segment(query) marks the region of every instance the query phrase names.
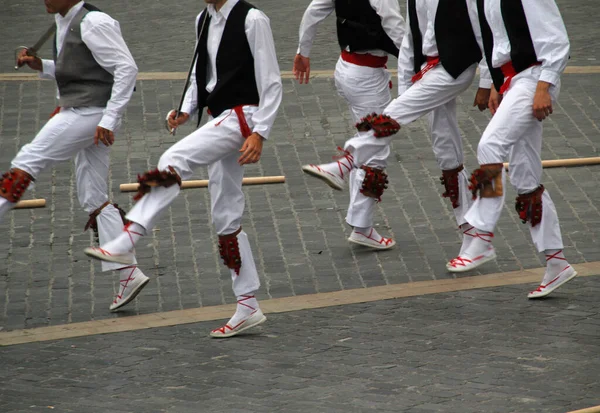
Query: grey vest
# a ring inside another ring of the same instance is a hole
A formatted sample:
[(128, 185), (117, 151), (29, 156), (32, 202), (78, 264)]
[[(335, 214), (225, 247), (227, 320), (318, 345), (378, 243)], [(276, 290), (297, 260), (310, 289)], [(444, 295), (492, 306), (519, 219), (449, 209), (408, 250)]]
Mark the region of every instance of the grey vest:
[(105, 107), (111, 96), (114, 80), (113, 76), (99, 65), (94, 58), (91, 52), (81, 38), (81, 23), (88, 13), (98, 9), (85, 3), (83, 8), (73, 18), (65, 38), (61, 52), (57, 57), (56, 42), (54, 40), (54, 49), (55, 75), (60, 95), (59, 106), (64, 107)]

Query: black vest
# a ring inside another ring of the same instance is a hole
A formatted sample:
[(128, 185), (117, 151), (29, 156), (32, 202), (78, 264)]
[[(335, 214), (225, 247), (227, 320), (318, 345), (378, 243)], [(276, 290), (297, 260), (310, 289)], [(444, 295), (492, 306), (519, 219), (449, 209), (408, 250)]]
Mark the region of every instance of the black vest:
[(372, 50), (381, 50), (398, 57), (399, 51), (392, 40), (385, 32), (382, 26), (381, 18), (371, 6), (368, 0), (335, 0), (335, 7), (337, 19), (337, 29), (338, 41), (342, 50), (348, 48), (352, 52)]
[(421, 32), (419, 26), (418, 16), (416, 8), (416, 0), (408, 0), (408, 14), (411, 33), (413, 41), (414, 63), (414, 70), (415, 74), (421, 70), (421, 66), (425, 63), (426, 59), (422, 51), (422, 47), (423, 45)]
[[(212, 116), (217, 117), (224, 111), (240, 105), (259, 105), (259, 95), (256, 83), (254, 65), (254, 59), (245, 32), (245, 22), (248, 12), (255, 7), (243, 0), (240, 0), (232, 9), (227, 19), (221, 41), (218, 50), (216, 60), (217, 74), (217, 83), (211, 94), (206, 91), (207, 81), (207, 65), (210, 64), (207, 50), (208, 32), (211, 18), (206, 9), (201, 17), (198, 26), (198, 32), (204, 27), (203, 33), (198, 33), (199, 40), (198, 47), (198, 55), (196, 67), (196, 78), (198, 94), (198, 105), (200, 113), (204, 107), (208, 106)], [(202, 24), (205, 18), (207, 23)]]
[(501, 12), (511, 46), (511, 59), (514, 69), (518, 73), (530, 67), (538, 61), (534, 46), (529, 29), (522, 3), (522, 0), (501, 0)]
[(492, 32), (485, 16), (484, 7), (484, 0), (477, 0), (478, 14), (481, 30), (486, 62), (490, 71), (495, 88), (499, 91), (504, 82), (504, 76), (499, 68), (494, 68), (492, 64), (492, 54), (494, 45)]
[[(519, 73), (533, 65), (538, 61), (521, 0), (501, 0), (501, 12), (511, 47), (511, 61), (516, 72)], [(482, 34), (483, 41), (487, 64), (491, 72), (495, 87), (498, 91), (504, 82), (504, 77), (500, 69), (492, 67), (492, 55), (494, 46), (492, 32), (485, 16), (484, 0), (477, 0), (478, 11)]]
[(456, 79), (468, 68), (482, 59), (481, 51), (476, 39), (471, 22), (466, 2), (465, 0), (440, 0), (436, 14), (436, 18), (434, 24), (434, 28), (440, 61), (444, 68), (452, 77)]

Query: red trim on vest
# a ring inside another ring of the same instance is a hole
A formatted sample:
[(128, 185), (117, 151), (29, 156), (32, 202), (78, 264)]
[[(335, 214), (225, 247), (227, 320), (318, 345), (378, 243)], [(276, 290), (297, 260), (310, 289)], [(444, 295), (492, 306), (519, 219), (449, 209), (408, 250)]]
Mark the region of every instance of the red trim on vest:
[(410, 79), (414, 83), (418, 81), (429, 71), (435, 67), (440, 63), (440, 59), (439, 56), (429, 57), (431, 56), (426, 56), (426, 65)]
[(341, 55), (342, 60), (360, 66), (375, 68), (385, 68), (388, 60), (388, 56), (376, 56), (368, 53), (364, 54), (355, 53), (342, 50)]
[[(501, 66), (501, 70), (503, 74), (504, 78), (504, 82), (499, 91), (500, 94), (504, 94), (507, 91), (511, 84), (512, 79), (518, 74), (515, 69), (511, 60), (509, 62)], [(528, 67), (532, 67), (541, 65), (541, 62), (536, 62)]]

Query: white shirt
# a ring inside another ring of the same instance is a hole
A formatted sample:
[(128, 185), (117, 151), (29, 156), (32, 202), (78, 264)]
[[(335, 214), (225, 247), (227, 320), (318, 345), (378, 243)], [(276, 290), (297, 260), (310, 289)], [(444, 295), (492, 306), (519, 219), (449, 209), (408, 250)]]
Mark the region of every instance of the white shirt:
[[(554, 0), (524, 0), (522, 3), (536, 54), (538, 59), (541, 63), (541, 74), (539, 80), (547, 82), (553, 85), (557, 85), (563, 72), (567, 65), (570, 51), (570, 45), (568, 35), (562, 17)], [(510, 61), (511, 47), (501, 11), (501, 0), (485, 0), (485, 15), (493, 35), (494, 46), (492, 56), (492, 66), (498, 68)]]
[[(245, 25), (245, 32), (254, 61), (255, 78), (259, 96), (259, 104), (256, 109), (248, 108), (252, 114), (253, 132), (260, 134), (265, 140), (269, 137), (282, 97), (282, 87), (280, 71), (275, 51), (275, 47), (269, 19), (264, 13), (256, 9), (251, 9), (246, 16)], [(216, 85), (217, 81), (217, 71), (216, 60), (218, 51), (227, 19), (231, 11), (239, 0), (228, 0), (217, 12), (212, 3), (206, 7), (211, 18), (209, 25), (207, 45), (209, 62), (207, 73), (207, 84), (206, 89), (210, 94)], [(185, 96), (182, 112), (190, 114), (194, 114), (198, 108), (198, 100), (197, 87), (194, 64), (190, 84)], [(196, 36), (198, 31), (198, 26), (203, 13), (200, 13), (196, 20)]]
[[(299, 31), (299, 45), (297, 53), (305, 57), (309, 57), (316, 33), (318, 24), (330, 15), (335, 9), (335, 0), (313, 0), (309, 5), (304, 14)], [(404, 24), (404, 20), (401, 15), (398, 0), (369, 0), (371, 6), (381, 18), (383, 28), (385, 32), (391, 39), (397, 48), (400, 48), (405, 33)], [(369, 51), (362, 51), (358, 53), (368, 53), (374, 55), (383, 56), (388, 54), (380, 50), (373, 50)]]
[[(415, 4), (422, 41), (422, 52), (424, 56), (434, 57), (439, 55), (436, 39), (435, 26), (435, 20), (439, 4), (439, 0), (416, 0)], [(413, 37), (410, 28), (410, 16), (407, 11), (406, 32), (398, 58), (398, 93), (401, 94), (409, 88), (412, 84), (412, 78), (414, 75), (414, 62)], [(476, 6), (476, 2), (467, 2), (469, 15), (475, 36), (483, 55), (481, 33)], [(480, 78), (479, 87), (490, 89), (492, 81), (484, 56), (479, 64), (480, 74)]]
[[(85, 114), (99, 113), (103, 112), (103, 116), (98, 126), (114, 131), (119, 125), (124, 112), (134, 90), (138, 69), (134, 60), (121, 34), (119, 23), (103, 12), (89, 12), (81, 23), (81, 34), (82, 40), (91, 52), (97, 63), (114, 77), (114, 82), (111, 97), (107, 104), (106, 108), (96, 107), (80, 108)], [(64, 17), (57, 13), (55, 19), (57, 27), (56, 38), (57, 54), (61, 52), (68, 29), (74, 17), (84, 5), (83, 0), (71, 8)], [(51, 60), (42, 60), (43, 70), (39, 77), (46, 79), (55, 79), (55, 62)]]

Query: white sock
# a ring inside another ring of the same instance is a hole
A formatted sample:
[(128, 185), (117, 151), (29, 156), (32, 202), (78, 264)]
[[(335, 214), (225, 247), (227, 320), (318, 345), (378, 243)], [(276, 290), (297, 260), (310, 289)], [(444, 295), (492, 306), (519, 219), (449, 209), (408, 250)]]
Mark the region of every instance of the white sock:
[(568, 262), (564, 256), (562, 249), (553, 249), (551, 250), (545, 250), (544, 252), (546, 256), (546, 270), (542, 284), (546, 284), (554, 279), (561, 272), (569, 266)]
[(354, 158), (352, 154), (348, 152), (341, 150), (341, 148), (337, 148), (343, 153), (339, 156), (334, 156), (335, 162), (319, 165), (320, 168), (328, 172), (341, 177), (343, 179), (347, 179), (355, 165), (354, 162)]
[(358, 227), (354, 227), (354, 232), (359, 233), (364, 236), (371, 239), (375, 240), (377, 242), (381, 241), (382, 237), (377, 231), (374, 227), (363, 227), (365, 228)]
[(236, 312), (227, 324), (232, 328), (235, 328), (239, 324), (250, 317), (255, 311), (259, 309), (259, 305), (253, 293), (242, 295), (237, 297), (238, 302)]
[(114, 255), (123, 255), (132, 252), (136, 244), (142, 237), (146, 235), (146, 230), (139, 224), (132, 222), (124, 227), (123, 232), (118, 237), (103, 245), (100, 248)]
[(464, 252), (462, 256), (471, 259), (483, 254), (491, 248), (493, 248), (491, 242), (492, 244), (493, 233), (475, 228), (470, 231), (470, 234), (473, 236), (468, 248)]
[(463, 235), (462, 238), (462, 243), (459, 255), (460, 256), (466, 251), (471, 244), (474, 239), (475, 239), (476, 235), (474, 235), (475, 229), (476, 228), (468, 223), (465, 223), (461, 225), (460, 224), (459, 228)]
[(1, 223), (3, 218), (6, 213), (7, 213), (13, 208), (15, 204), (12, 203), (5, 199), (0, 197), (0, 221)]

